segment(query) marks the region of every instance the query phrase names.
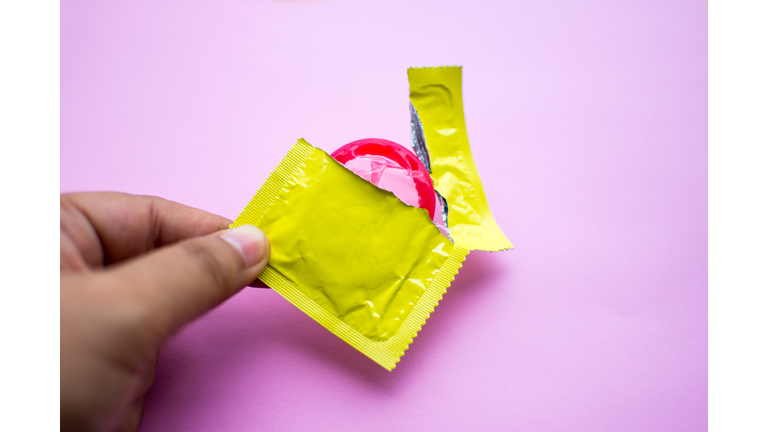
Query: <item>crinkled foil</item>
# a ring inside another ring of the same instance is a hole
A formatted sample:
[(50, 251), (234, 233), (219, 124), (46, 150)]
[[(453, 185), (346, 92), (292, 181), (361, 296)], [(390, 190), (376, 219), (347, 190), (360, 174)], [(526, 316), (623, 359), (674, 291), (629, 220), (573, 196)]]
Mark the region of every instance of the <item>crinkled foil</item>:
[[(418, 113), (413, 104), (409, 102), (409, 108), (411, 117), (412, 147), (418, 158), (430, 173), (432, 172), (429, 154), (426, 145), (423, 126)], [(435, 189), (436, 195), (440, 204), (441, 215), (445, 230), (440, 227), (443, 234), (452, 242), (454, 242), (450, 235), (450, 228), (448, 225), (448, 211), (449, 207), (445, 198)]]
[(440, 203), (441, 215), (444, 227), (440, 227), (438, 223), (438, 227), (445, 236), (453, 243), (455, 243), (450, 234), (450, 228), (448, 225), (448, 215), (449, 207), (447, 202), (445, 198), (435, 189), (435, 193), (438, 201)]
[(413, 104), (409, 102), (410, 115), (411, 115), (412, 144), (413, 149), (419, 159), (426, 168), (429, 173), (432, 173), (431, 165), (428, 151), (426, 145), (424, 135), (423, 126), (418, 114)]

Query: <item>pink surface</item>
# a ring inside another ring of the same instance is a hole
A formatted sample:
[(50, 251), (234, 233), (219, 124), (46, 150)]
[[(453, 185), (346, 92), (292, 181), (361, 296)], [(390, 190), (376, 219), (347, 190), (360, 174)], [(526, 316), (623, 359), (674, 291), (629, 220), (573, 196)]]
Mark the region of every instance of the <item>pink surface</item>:
[(142, 431), (358, 430), (699, 431), (707, 429), (707, 14), (704, 0), (635, 2), (565, 1), (483, 3), (322, 1), (264, 2), (238, 1), (61, 1), (61, 191), (110, 190), (157, 195), (234, 218), (299, 136), (330, 152), (345, 143), (372, 135), (407, 144), (410, 137), (406, 67), (455, 64), (464, 65), (464, 100), (470, 140), (493, 214), (517, 249), (501, 253), (472, 252), (448, 293), (393, 373), (385, 371), (269, 290), (247, 289), (178, 334), (161, 353), (155, 385), (147, 396)]

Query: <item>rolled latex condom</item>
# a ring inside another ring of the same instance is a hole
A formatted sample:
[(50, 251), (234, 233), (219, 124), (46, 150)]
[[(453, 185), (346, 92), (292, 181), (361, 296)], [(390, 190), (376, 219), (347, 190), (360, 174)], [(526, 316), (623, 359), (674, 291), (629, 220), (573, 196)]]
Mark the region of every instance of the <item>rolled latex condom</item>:
[(392, 192), (405, 204), (427, 210), (432, 221), (441, 231), (445, 235), (450, 238), (448, 229), (445, 224), (441, 200), (437, 197), (432, 180), (428, 171), (415, 154), (405, 147), (389, 140), (373, 138), (356, 140), (341, 147), (331, 154), (332, 157), (359, 176), (382, 189)]

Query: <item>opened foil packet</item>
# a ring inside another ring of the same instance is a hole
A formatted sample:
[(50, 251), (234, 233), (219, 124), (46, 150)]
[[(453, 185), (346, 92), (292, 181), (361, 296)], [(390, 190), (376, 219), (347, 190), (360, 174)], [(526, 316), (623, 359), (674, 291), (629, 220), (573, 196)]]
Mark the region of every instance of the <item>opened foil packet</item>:
[[(352, 170), (360, 165), (350, 161), (350, 150), (342, 160), (346, 166), (327, 153), (301, 139), (292, 148), (231, 226), (254, 224), (265, 232), (271, 243), (270, 263), (259, 279), (329, 330), (388, 370), (392, 370), (449, 287), (470, 249), (499, 250), (512, 247), (491, 216), (469, 150), (461, 103), (461, 68), (409, 69), (411, 85), (411, 110), (415, 153), (424, 165), (417, 170), (393, 156), (385, 160), (369, 154), (360, 155), (366, 169)], [(416, 177), (420, 196), (396, 190), (397, 195), (372, 183), (401, 185), (398, 175)], [(434, 185), (436, 199), (424, 190), (425, 184)], [(430, 172), (431, 181), (421, 173)]]

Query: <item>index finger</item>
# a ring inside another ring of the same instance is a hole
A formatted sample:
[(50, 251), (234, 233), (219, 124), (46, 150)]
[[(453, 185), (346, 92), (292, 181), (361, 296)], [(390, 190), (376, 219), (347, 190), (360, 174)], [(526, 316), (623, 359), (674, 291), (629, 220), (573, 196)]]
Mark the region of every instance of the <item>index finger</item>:
[(74, 193), (61, 195), (62, 210), (67, 209), (80, 213), (85, 218), (76, 218), (72, 220), (85, 219), (91, 226), (93, 230), (72, 230), (79, 233), (92, 232), (91, 239), (83, 238), (75, 242), (80, 247), (99, 247), (103, 253), (103, 265), (109, 264), (127, 259), (161, 246), (189, 238), (205, 235), (227, 228), (231, 221), (223, 217), (161, 198), (149, 196), (140, 196), (111, 192), (98, 192), (94, 193)]

